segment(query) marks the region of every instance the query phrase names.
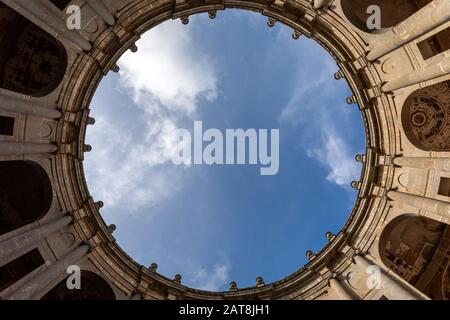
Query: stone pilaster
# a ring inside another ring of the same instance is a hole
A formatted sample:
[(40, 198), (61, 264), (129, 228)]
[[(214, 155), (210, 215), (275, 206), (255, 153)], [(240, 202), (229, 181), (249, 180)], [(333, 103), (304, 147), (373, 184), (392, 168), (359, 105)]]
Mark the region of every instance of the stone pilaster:
[(434, 63), (424, 66), (424, 67), (401, 76), (394, 79), (390, 81), (381, 88), (385, 92), (389, 92), (409, 86), (417, 84), (437, 78), (445, 75), (450, 73), (450, 52), (445, 52), (440, 60)]
[(375, 43), (372, 47), (371, 51), (368, 53), (367, 58), (369, 61), (373, 61), (386, 54), (416, 39), (440, 25), (450, 20), (450, 1), (446, 0), (434, 0), (417, 12), (393, 28), (388, 32), (383, 34), (379, 43)]
[(388, 273), (380, 267), (375, 264), (362, 255), (356, 255), (354, 258), (355, 265), (359, 268), (361, 273), (366, 274), (370, 267), (376, 266), (380, 268), (379, 278), (379, 282), (380, 289), (386, 297), (390, 300), (420, 300), (425, 299), (421, 295), (417, 293), (415, 289), (404, 283), (393, 275)]
[(424, 197), (397, 191), (389, 191), (387, 194), (388, 198), (396, 202), (414, 207), (421, 210), (425, 210), (438, 215), (446, 218), (450, 218), (450, 203), (443, 201)]
[(36, 154), (47, 154), (56, 152), (58, 149), (56, 145), (48, 143), (39, 143), (17, 142), (10, 142), (0, 141), (0, 155), (13, 155)]
[(42, 117), (52, 119), (59, 119), (63, 114), (58, 110), (45, 107), (35, 104), (30, 101), (31, 97), (29, 97), (22, 99), (4, 95), (0, 95), (0, 109), (10, 112), (19, 113), (28, 115)]
[(450, 158), (437, 158), (415, 157), (397, 157), (393, 159), (393, 163), (398, 166), (403, 167), (415, 168), (441, 171), (450, 172)]
[(68, 225), (72, 222), (72, 218), (68, 216), (60, 218), (55, 221), (36, 227), (35, 228), (14, 236), (10, 237), (7, 235), (5, 235), (6, 240), (0, 242), (0, 266), (4, 265), (14, 259), (18, 254), (22, 255), (26, 253), (32, 249), (41, 240), (47, 236), (62, 229)]
[(89, 251), (89, 246), (85, 245), (82, 245), (48, 267), (31, 279), (20, 288), (6, 297), (9, 300), (20, 300), (39, 299), (47, 293), (46, 289), (49, 283), (50, 283), (66, 272), (67, 268), (71, 265), (75, 264), (81, 260)]

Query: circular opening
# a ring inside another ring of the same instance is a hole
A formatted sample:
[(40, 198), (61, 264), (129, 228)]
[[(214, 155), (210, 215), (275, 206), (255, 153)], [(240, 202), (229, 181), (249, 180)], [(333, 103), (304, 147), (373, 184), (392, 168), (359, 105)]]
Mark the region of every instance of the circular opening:
[[(160, 273), (181, 281), (188, 286), (214, 291), (226, 291), (231, 281), (236, 281), (239, 288), (265, 283), (276, 281), (301, 268), (307, 261), (306, 250), (319, 251), (327, 242), (326, 232), (339, 233), (354, 204), (356, 193), (351, 187), (351, 181), (359, 179), (361, 169), (354, 156), (364, 151), (364, 128), (357, 108), (346, 104), (346, 98), (352, 94), (344, 81), (336, 81), (333, 76), (338, 68), (328, 53), (311, 39), (292, 40), (291, 29), (278, 24), (268, 29), (265, 17), (242, 11), (228, 10), (211, 21), (206, 14), (191, 17), (188, 26), (177, 21), (166, 22), (147, 32), (137, 44), (138, 52), (128, 52), (118, 61), (119, 72), (110, 74), (102, 81), (92, 103), (92, 115), (97, 121), (87, 131), (87, 141), (94, 149), (86, 157), (85, 166), (88, 185), (94, 198), (102, 200), (106, 205), (100, 210), (107, 223), (118, 225), (114, 235), (122, 248), (141, 264), (149, 266), (156, 261)], [(235, 156), (242, 151), (243, 164), (236, 164), (237, 158), (227, 164), (227, 130), (249, 130), (256, 143), (255, 153), (249, 138), (244, 149), (234, 148)], [(172, 161), (186, 145), (191, 152), (190, 163), (176, 164)], [(173, 134), (177, 128), (191, 136), (191, 143), (180, 144)], [(196, 130), (201, 124), (203, 134), (209, 132), (215, 139), (201, 142)], [(207, 149), (222, 136), (223, 148)], [(276, 129), (279, 133), (278, 156), (276, 150)], [(200, 149), (200, 157), (196, 159), (196, 148)], [(212, 158), (217, 164), (205, 164)]]

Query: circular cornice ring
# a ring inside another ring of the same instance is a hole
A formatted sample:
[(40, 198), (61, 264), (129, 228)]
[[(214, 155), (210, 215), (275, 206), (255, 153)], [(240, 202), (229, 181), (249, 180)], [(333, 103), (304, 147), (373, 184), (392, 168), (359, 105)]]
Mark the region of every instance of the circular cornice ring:
[[(141, 0), (132, 2), (120, 11), (115, 25), (107, 28), (95, 40), (92, 51), (79, 54), (65, 77), (58, 103), (64, 112), (64, 117), (58, 122), (56, 142), (60, 146), (51, 170), (55, 173), (55, 189), (61, 207), (74, 217), (76, 231), (80, 239), (91, 246), (90, 258), (94, 265), (102, 272), (119, 288), (129, 295), (137, 293), (149, 299), (287, 299), (294, 298), (311, 299), (325, 292), (328, 280), (335, 273), (342, 272), (348, 266), (355, 251), (365, 252), (373, 241), (374, 230), (379, 226), (388, 209), (385, 192), (392, 185), (393, 168), (389, 166), (379, 167), (380, 162), (386, 162), (387, 156), (395, 153), (395, 146), (398, 138), (393, 99), (380, 91), (381, 79), (375, 66), (365, 59), (367, 45), (355, 30), (332, 10), (318, 11), (313, 9), (308, 1), (285, 2), (290, 5), (279, 6), (276, 2), (260, 2), (255, 0), (237, 1), (213, 1), (207, 5), (195, 2), (183, 2), (178, 6), (172, 1), (155, 1)], [(277, 282), (262, 286), (220, 293), (210, 292), (188, 288), (149, 269), (138, 264), (116, 244), (100, 214), (99, 207), (90, 197), (83, 170), (83, 157), (86, 126), (90, 123), (89, 108), (90, 102), (100, 81), (114, 66), (123, 53), (132, 47), (144, 32), (167, 20), (183, 18), (200, 13), (209, 13), (229, 8), (235, 8), (255, 11), (268, 17), (271, 26), (276, 20), (291, 27), (296, 35), (300, 33), (318, 42), (333, 56), (353, 93), (352, 100), (359, 104), (365, 127), (367, 152), (362, 158), (363, 166), (361, 181), (354, 186), (360, 190), (353, 210), (343, 229), (326, 247), (316, 254), (305, 267)]]

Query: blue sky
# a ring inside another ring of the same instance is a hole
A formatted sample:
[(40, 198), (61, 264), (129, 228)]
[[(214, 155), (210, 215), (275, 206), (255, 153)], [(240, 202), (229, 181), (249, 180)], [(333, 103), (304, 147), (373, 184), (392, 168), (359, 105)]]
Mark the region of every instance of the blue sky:
[[(302, 267), (306, 263), (305, 250), (319, 251), (326, 243), (325, 231), (339, 232), (352, 208), (356, 192), (349, 187), (351, 181), (359, 179), (361, 169), (353, 156), (364, 151), (364, 131), (358, 108), (345, 104), (345, 98), (351, 94), (344, 80), (335, 81), (333, 75), (338, 69), (331, 57), (315, 42), (306, 38), (294, 42), (290, 28), (280, 25), (268, 29), (264, 16), (240, 11), (226, 10), (211, 21), (206, 14), (192, 17), (186, 27), (178, 21), (169, 21), (147, 32), (137, 44), (140, 50), (136, 53), (127, 52), (119, 61), (120, 73), (108, 75), (102, 82), (91, 105), (92, 114), (98, 122), (88, 129), (87, 142), (93, 146), (93, 151), (86, 155), (85, 166), (88, 184), (94, 198), (105, 202), (102, 214), (107, 222), (117, 224), (115, 235), (119, 244), (139, 263), (148, 266), (153, 262), (158, 263), (160, 273), (171, 278), (178, 273), (183, 274), (183, 284), (207, 290), (227, 290), (230, 281), (236, 281), (241, 288), (254, 285), (256, 277), (261, 276), (269, 283), (278, 280)], [(176, 166), (169, 159), (174, 146), (169, 135), (177, 128), (192, 129), (194, 120), (202, 120), (204, 128), (280, 129), (280, 170), (276, 176), (261, 176), (256, 166)]]

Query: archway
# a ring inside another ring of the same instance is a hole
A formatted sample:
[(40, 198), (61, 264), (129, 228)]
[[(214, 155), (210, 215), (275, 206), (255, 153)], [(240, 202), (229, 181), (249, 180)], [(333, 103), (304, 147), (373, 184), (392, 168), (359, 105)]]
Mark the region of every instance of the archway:
[(81, 289), (75, 289), (71, 290), (67, 288), (66, 279), (65, 279), (43, 297), (42, 300), (115, 300), (116, 298), (114, 293), (110, 286), (103, 278), (92, 272), (83, 270), (81, 273)]
[(448, 240), (450, 237), (450, 227), (445, 224), (423, 217), (404, 215), (395, 219), (388, 224), (381, 235), (379, 248), (381, 258), (384, 264), (400, 277), (414, 286), (432, 299), (448, 299), (450, 292), (447, 284), (444, 287), (444, 283), (448, 283), (448, 271), (447, 273), (449, 255)]
[(367, 19), (374, 13), (368, 13), (368, 8), (373, 5), (378, 6), (381, 10), (381, 28), (389, 28), (394, 26), (403, 21), (429, 3), (432, 0), (357, 0), (359, 1), (351, 0), (341, 0), (342, 9), (347, 19), (359, 29), (366, 32), (373, 32), (373, 30), (369, 30), (367, 26)]
[(48, 211), (51, 205), (52, 199), (52, 187), (48, 176), (44, 169), (39, 165), (30, 161), (6, 161), (0, 163), (0, 234), (4, 234), (38, 220), (44, 216)]
[(2, 48), (0, 55), (0, 87), (9, 90), (22, 94), (34, 96), (44, 96), (52, 92), (61, 82), (67, 66), (67, 56), (65, 48), (56, 39), (36, 25), (2, 3), (0, 3), (0, 44)]

